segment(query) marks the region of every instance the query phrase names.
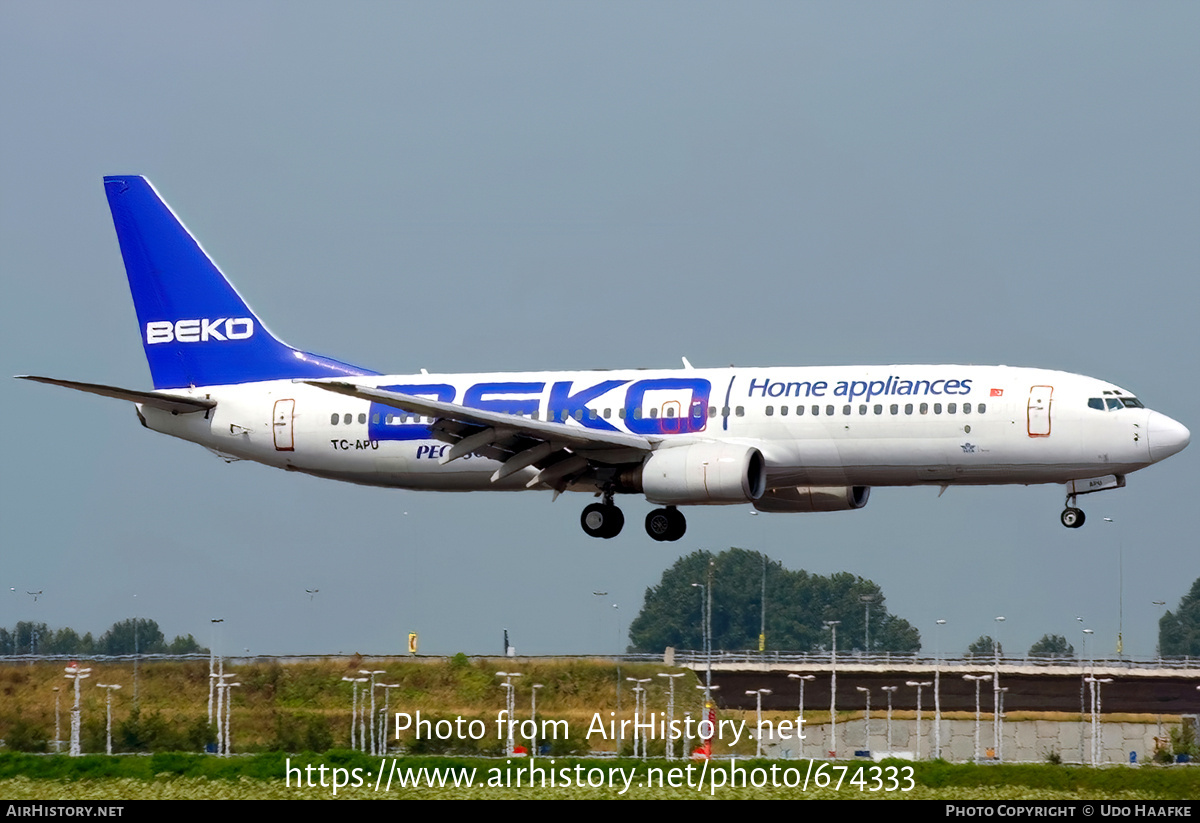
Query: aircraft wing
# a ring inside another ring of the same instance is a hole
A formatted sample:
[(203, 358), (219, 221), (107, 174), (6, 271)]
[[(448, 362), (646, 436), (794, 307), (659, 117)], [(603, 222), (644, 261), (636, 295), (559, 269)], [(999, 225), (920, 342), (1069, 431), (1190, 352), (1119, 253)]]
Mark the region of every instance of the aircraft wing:
[(657, 447), (658, 440), (621, 432), (602, 432), (571, 424), (537, 420), (464, 406), (346, 382), (305, 380), (301, 382), (332, 392), (379, 403), (410, 413), (435, 418), (430, 428), (433, 438), (454, 444), (440, 460), (447, 463), (469, 454), (478, 454), (504, 463), (491, 478), (494, 482), (529, 466), (539, 467), (539, 473), (528, 485), (546, 484), (559, 490), (590, 475), (597, 482), (603, 481), (603, 468), (640, 463), (648, 453)]
[(69, 381), (40, 376), (18, 375), (17, 378), (53, 385), (112, 398), (124, 400), (174, 413), (188, 413), (210, 410), (218, 404), (215, 400), (172, 395), (156, 391), (149, 392), (104, 385)]

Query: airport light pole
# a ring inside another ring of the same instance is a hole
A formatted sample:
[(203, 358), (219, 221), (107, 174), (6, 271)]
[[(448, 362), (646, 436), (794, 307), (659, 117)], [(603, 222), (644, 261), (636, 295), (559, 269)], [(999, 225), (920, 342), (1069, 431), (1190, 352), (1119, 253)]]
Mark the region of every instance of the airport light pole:
[(1000, 728), (1000, 732), (998, 736), (998, 747), (995, 749), (997, 762), (1003, 762), (1003, 721), (1005, 713), (1004, 706), (1004, 696), (1009, 691), (1009, 687), (1002, 687), (999, 691), (999, 712), (997, 718), (997, 722)]
[(370, 754), (374, 755), (378, 754), (376, 727), (375, 679), (377, 675), (387, 673), (383, 670), (359, 670), (359, 673), (369, 677), (370, 687), (371, 709), (370, 707), (371, 725)]
[(224, 756), (227, 749), (224, 736), (228, 725), (225, 720), (224, 701), (228, 699), (228, 694), (225, 679), (235, 677), (235, 673), (219, 673), (210, 675), (210, 681), (215, 689), (217, 697), (216, 702), (217, 742), (218, 754)]
[(61, 692), (60, 687), (54, 686), (52, 689), (55, 695), (55, 741), (54, 750), (56, 754), (60, 752), (61, 748), (60, 719), (60, 700)]
[(803, 758), (803, 742), (805, 738), (804, 731), (804, 686), (806, 681), (811, 681), (816, 679), (815, 675), (801, 675), (794, 673), (788, 675), (789, 679), (798, 680), (799, 686), (798, 723), (798, 758)]
[(696, 688), (704, 693), (704, 707), (703, 716), (701, 722), (708, 721), (710, 724), (710, 733), (708, 737), (701, 737), (702, 743), (702, 751), (706, 759), (711, 759), (712, 753), (711, 746), (712, 734), (715, 730), (716, 722), (714, 704), (712, 698), (712, 693), (719, 690), (719, 686), (710, 686), (697, 685)]
[(990, 679), (990, 675), (963, 675), (963, 679), (969, 681), (974, 681), (975, 685), (975, 707), (974, 748), (974, 761), (977, 765), (980, 761), (980, 727), (981, 717), (980, 694), (980, 683), (984, 680)]
[(230, 689), (242, 686), (240, 682), (218, 684), (218, 689), (223, 689), (225, 693), (224, 726), (224, 747), (223, 756), (228, 757), (231, 753), (231, 744), (230, 723), (232, 696)]
[(640, 733), (638, 724), (639, 716), (645, 716), (647, 690), (642, 684), (650, 682), (650, 678), (642, 679), (627, 678), (634, 681), (635, 685), (632, 690), (635, 696), (634, 757), (638, 755), (638, 743), (641, 739), (641, 755), (644, 761), (647, 756), (647, 740), (645, 735)]
[(870, 739), (870, 691), (868, 687), (857, 686), (856, 690), (864, 694), (865, 700), (864, 729), (864, 749), (869, 752), (871, 750)]
[(98, 683), (97, 686), (106, 690), (106, 754), (112, 756), (111, 714), (111, 710), (112, 690), (122, 688), (117, 684), (102, 684)]
[(934, 759), (940, 759), (942, 750), (941, 743), (941, 728), (942, 724), (940, 702), (940, 664), (941, 660), (940, 653), (941, 629), (946, 623), (946, 619), (938, 619), (936, 622), (937, 630), (935, 630), (935, 672), (934, 689), (935, 717), (934, 728), (935, 746)]
[(892, 721), (893, 694), (899, 687), (892, 684), (892, 686), (883, 686), (882, 688), (887, 694), (887, 708), (886, 723), (887, 751), (890, 756), (893, 751)]
[(916, 719), (916, 759), (921, 760), (921, 725), (922, 703), (922, 688), (932, 686), (932, 681), (918, 682), (920, 681), (907, 681), (906, 685), (917, 688)]
[(499, 671), (495, 675), (505, 678), (505, 682), (499, 685), (506, 690), (506, 723), (507, 729), (506, 733), (505, 752), (506, 756), (511, 757), (514, 751), (514, 739), (513, 734), (515, 714), (515, 686), (511, 678), (522, 676), (523, 673)]
[(387, 747), (387, 730), (388, 726), (387, 722), (390, 706), (390, 691), (395, 688), (399, 688), (402, 684), (380, 684), (380, 687), (385, 689), (385, 704), (379, 721), (381, 726), (380, 737), (382, 753), (386, 755)]
[(675, 692), (675, 685), (676, 679), (684, 676), (684, 673), (658, 673), (656, 676), (666, 678), (669, 685), (668, 700), (668, 713), (667, 726), (668, 734), (666, 735), (665, 752), (666, 759), (670, 760), (674, 759), (674, 737), (672, 733), (674, 728), (673, 723)]
[[(1087, 659), (1087, 644), (1088, 636), (1094, 633), (1092, 629), (1082, 628), (1083, 637), (1080, 664), (1081, 670), (1080, 693), (1080, 765), (1086, 761), (1083, 725), (1085, 721), (1085, 714), (1087, 714), (1085, 694), (1088, 690), (1087, 682), (1089, 677), (1085, 663)], [(1083, 617), (1076, 618), (1082, 623)], [(1094, 663), (1091, 667), (1094, 673)]]
[(825, 621), (824, 625), (831, 630), (831, 699), (830, 706), (831, 720), (830, 724), (831, 734), (830, 758), (836, 758), (837, 743), (836, 728), (836, 635), (837, 627), (841, 621)]
[(872, 594), (859, 595), (859, 599), (864, 605), (865, 610), (864, 627), (864, 648), (863, 650), (864, 656), (869, 655), (870, 651), (869, 636), (869, 622), (870, 606), (876, 599), (876, 595)]
[(352, 684), (352, 710), (350, 726), (350, 745), (352, 750), (358, 750), (355, 727), (358, 723), (358, 683), (365, 682), (366, 678), (356, 678), (345, 676), (341, 678), (341, 680)]
[(748, 696), (751, 695), (756, 695), (756, 730), (755, 734), (756, 740), (756, 758), (762, 758), (762, 696), (772, 694), (771, 689), (761, 688), (756, 690), (748, 690), (744, 693)]
[(1099, 726), (1101, 714), (1101, 688), (1103, 684), (1112, 683), (1113, 678), (1097, 678), (1093, 676), (1088, 678), (1088, 682), (1092, 685), (1092, 729), (1091, 766), (1096, 767), (1103, 756), (1103, 749)]
[(532, 757), (536, 757), (538, 753), (537, 738), (536, 711), (536, 701), (537, 691), (543, 687), (543, 684), (536, 683), (531, 686), (531, 723), (533, 730), (530, 755)]
[[(1123, 537), (1120, 533), (1120, 529), (1118, 527), (1118, 542), (1119, 546), (1118, 555), (1118, 631), (1116, 648), (1118, 659), (1123, 659)], [(1109, 524), (1115, 524), (1114, 518), (1104, 516), (1103, 521)]]
[(74, 680), (74, 702), (71, 719), (71, 731), (70, 756), (77, 757), (81, 754), (80, 747), (81, 713), (80, 704), (80, 680), (90, 677), (91, 668), (80, 668), (76, 662), (72, 661), (70, 665), (65, 668), (66, 673), (65, 678)]
[(210, 672), (209, 670), (210, 685), (208, 701), (208, 721), (211, 726), (213, 719), (213, 710), (215, 682), (214, 676), (217, 672), (217, 667), (216, 663), (217, 657), (217, 636), (218, 624), (224, 623), (224, 619), (210, 619), (210, 636)]
[(1000, 628), (1006, 618), (1002, 616), (998, 616), (994, 619), (997, 625), (995, 638), (993, 642), (994, 652), (993, 691), (994, 704), (993, 725), (993, 752), (998, 753), (1000, 748), (999, 735), (1000, 696), (999, 673), (1001, 644), (1000, 643)]

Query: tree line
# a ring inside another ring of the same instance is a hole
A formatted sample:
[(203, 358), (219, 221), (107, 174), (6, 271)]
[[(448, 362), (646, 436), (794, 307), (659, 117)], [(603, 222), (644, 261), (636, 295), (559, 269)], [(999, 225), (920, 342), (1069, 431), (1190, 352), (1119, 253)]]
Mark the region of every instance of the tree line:
[(97, 639), (89, 632), (81, 636), (71, 627), (52, 629), (44, 623), (25, 621), (18, 622), (14, 630), (0, 626), (0, 655), (76, 655), (80, 656), (107, 655), (208, 653), (191, 635), (177, 636), (168, 643), (156, 621), (144, 618), (132, 618), (115, 623)]
[(757, 649), (765, 611), (765, 648), (769, 650), (812, 651), (828, 649), (832, 634), (825, 626), (826, 621), (838, 621), (838, 651), (915, 652), (921, 647), (919, 631), (907, 621), (890, 613), (879, 585), (844, 571), (827, 576), (789, 570), (758, 552), (732, 548), (717, 555), (701, 550), (681, 558), (663, 574), (660, 584), (646, 590), (643, 607), (629, 627), (632, 651), (658, 653), (669, 647), (703, 649), (701, 616), (711, 585), (712, 602), (711, 627), (713, 648), (731, 650)]

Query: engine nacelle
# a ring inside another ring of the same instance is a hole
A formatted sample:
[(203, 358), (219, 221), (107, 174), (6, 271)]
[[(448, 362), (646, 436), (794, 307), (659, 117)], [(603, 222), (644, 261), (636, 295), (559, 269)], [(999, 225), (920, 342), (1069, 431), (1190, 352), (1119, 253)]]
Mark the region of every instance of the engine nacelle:
[(624, 483), (643, 493), (650, 502), (671, 505), (737, 504), (756, 501), (766, 491), (766, 464), (762, 453), (755, 447), (728, 443), (696, 443), (689, 445), (662, 448), (652, 453), (637, 470), (624, 476)]
[(851, 510), (864, 507), (869, 500), (870, 486), (823, 487), (801, 486), (771, 489), (754, 502), (754, 506), (758, 511), (776, 513), (796, 513)]

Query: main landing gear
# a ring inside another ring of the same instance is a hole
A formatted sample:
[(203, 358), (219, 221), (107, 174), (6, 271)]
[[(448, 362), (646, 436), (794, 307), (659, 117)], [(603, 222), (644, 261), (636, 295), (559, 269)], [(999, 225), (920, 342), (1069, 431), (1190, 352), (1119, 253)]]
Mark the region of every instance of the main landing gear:
[(648, 514), (645, 521), (645, 528), (649, 536), (656, 541), (675, 541), (681, 538), (686, 530), (686, 519), (673, 505), (665, 508), (655, 509)]
[[(619, 534), (624, 526), (624, 516), (620, 509), (613, 504), (611, 495), (604, 495), (604, 502), (589, 504), (582, 512), (580, 522), (585, 533), (591, 537), (609, 539)], [(686, 530), (686, 519), (674, 506), (652, 510), (646, 517), (645, 526), (648, 536), (657, 541), (675, 541), (681, 538)]]
[(610, 502), (606, 503), (594, 503), (587, 506), (583, 511), (581, 517), (581, 525), (586, 534), (592, 537), (609, 539), (620, 533), (624, 524), (624, 516), (620, 509)]
[(1063, 526), (1074, 529), (1081, 527), (1084, 523), (1086, 518), (1084, 512), (1075, 506), (1077, 496), (1069, 494), (1066, 501), (1066, 507), (1060, 515), (1060, 520)]

